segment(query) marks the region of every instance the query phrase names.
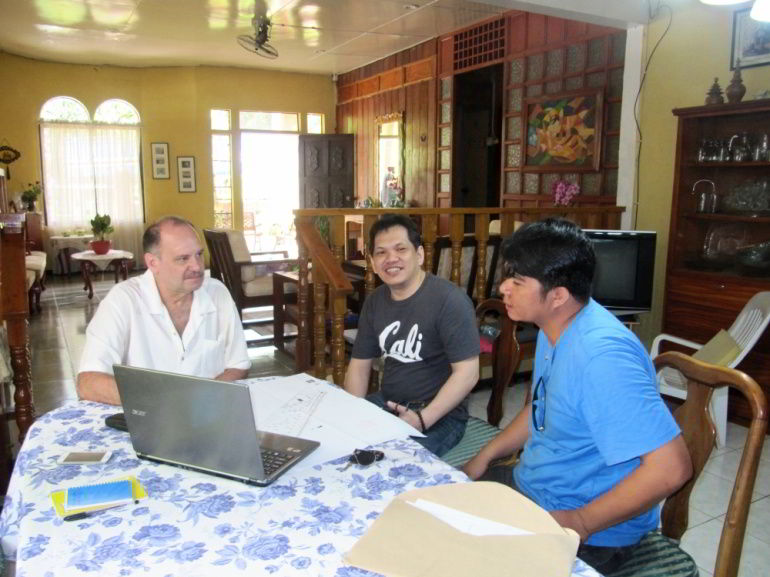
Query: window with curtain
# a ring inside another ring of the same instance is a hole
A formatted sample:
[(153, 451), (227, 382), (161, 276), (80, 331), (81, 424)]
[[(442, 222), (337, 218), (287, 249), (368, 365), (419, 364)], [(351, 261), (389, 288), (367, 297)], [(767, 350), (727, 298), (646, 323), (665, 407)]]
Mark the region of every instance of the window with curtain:
[(82, 229), (90, 231), (90, 221), (96, 213), (110, 215), (115, 231), (111, 236), (114, 248), (131, 251), (141, 262), (141, 239), (144, 223), (140, 161), (140, 117), (135, 108), (124, 100), (112, 99), (104, 102), (95, 110), (92, 121), (85, 106), (74, 98), (59, 96), (46, 102), (41, 111), (40, 136), (45, 190), (44, 195), (48, 228), (51, 235)]

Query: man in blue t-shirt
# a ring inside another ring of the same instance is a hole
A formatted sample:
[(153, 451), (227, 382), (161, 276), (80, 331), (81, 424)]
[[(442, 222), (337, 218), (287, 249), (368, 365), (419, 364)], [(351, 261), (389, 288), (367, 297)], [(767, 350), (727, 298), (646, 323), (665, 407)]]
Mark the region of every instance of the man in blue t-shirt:
[(502, 251), (507, 271), (501, 290), (510, 319), (535, 323), (539, 327), (532, 384), (532, 399), (507, 427), (463, 468), (472, 479), (495, 478), (489, 463), (522, 447), (521, 459), (513, 471), (512, 486), (548, 510), (561, 525), (576, 530), (582, 541), (577, 555), (604, 574), (622, 566), (644, 534), (658, 527), (658, 503), (682, 486), (692, 474), (691, 460), (679, 429), (658, 393), (654, 368), (642, 344), (614, 316), (589, 297), (596, 262), (591, 242), (578, 226), (565, 220), (551, 219), (523, 226), (505, 242)]

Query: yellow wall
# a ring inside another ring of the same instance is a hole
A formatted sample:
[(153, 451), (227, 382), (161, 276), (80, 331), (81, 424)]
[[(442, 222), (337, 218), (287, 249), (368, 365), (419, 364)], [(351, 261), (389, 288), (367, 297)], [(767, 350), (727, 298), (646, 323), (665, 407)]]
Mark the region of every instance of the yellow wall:
[[(87, 106), (91, 115), (100, 103), (109, 98), (121, 98), (135, 106), (141, 117), (145, 214), (149, 222), (169, 213), (184, 216), (200, 227), (213, 226), (213, 200), (209, 121), (208, 111), (212, 108), (225, 108), (235, 112), (240, 109), (250, 110), (324, 113), (327, 131), (335, 132), (335, 88), (330, 76), (235, 68), (195, 67), (176, 68), (131, 68), (66, 64), (38, 61), (0, 53), (0, 70), (4, 79), (0, 90), (0, 141), (20, 151), (23, 156), (11, 166), (10, 197), (15, 198), (27, 182), (41, 179), (40, 156), (37, 122), (41, 106), (52, 96), (65, 95), (76, 98)], [(151, 175), (150, 142), (169, 142), (172, 179), (155, 181)], [(197, 194), (177, 193), (176, 156), (194, 156), (196, 161)]]
[[(732, 76), (730, 69), (730, 49), (733, 7), (706, 6), (695, 0), (681, 0), (669, 3), (674, 6), (673, 18), (670, 30), (660, 45), (649, 68), (641, 100), (641, 112), (642, 146), (639, 182), (639, 205), (637, 229), (658, 231), (658, 249), (653, 313), (643, 320), (640, 337), (649, 341), (661, 328), (666, 255), (667, 251), (672, 194), (676, 133), (676, 121), (671, 111), (675, 108), (702, 105), (714, 77), (718, 77), (722, 89), (726, 88)], [(770, 65), (742, 70), (742, 77), (747, 90), (744, 100), (753, 98), (756, 93), (770, 89)], [(665, 11), (647, 28), (646, 53), (650, 52), (665, 29), (667, 19)]]

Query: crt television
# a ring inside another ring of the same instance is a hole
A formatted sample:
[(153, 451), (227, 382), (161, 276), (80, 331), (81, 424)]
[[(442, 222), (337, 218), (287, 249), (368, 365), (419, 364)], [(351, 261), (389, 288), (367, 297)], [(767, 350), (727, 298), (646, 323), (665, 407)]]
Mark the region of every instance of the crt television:
[(590, 230), (584, 230), (593, 243), (596, 259), (596, 268), (591, 296), (599, 303), (617, 314), (632, 314), (651, 310), (655, 257), (656, 231)]

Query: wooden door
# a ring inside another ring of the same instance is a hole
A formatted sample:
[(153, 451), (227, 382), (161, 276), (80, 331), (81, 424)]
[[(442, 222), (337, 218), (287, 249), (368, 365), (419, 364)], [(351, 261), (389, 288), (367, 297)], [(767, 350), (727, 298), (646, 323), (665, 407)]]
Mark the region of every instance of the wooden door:
[(348, 208), (353, 207), (355, 195), (354, 186), (354, 134), (301, 134), (299, 138), (299, 168), (300, 208)]

